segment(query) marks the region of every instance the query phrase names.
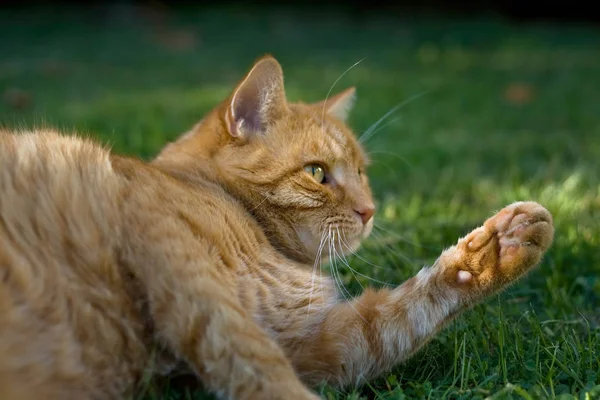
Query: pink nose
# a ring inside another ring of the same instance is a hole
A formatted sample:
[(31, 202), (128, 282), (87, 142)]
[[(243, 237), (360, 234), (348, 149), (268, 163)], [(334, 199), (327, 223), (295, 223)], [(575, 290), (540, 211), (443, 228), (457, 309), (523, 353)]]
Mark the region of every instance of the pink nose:
[(369, 205), (367, 206), (359, 207), (355, 208), (355, 212), (359, 215), (363, 223), (363, 224), (367, 224), (369, 220), (373, 217), (375, 210), (374, 206), (373, 205)]

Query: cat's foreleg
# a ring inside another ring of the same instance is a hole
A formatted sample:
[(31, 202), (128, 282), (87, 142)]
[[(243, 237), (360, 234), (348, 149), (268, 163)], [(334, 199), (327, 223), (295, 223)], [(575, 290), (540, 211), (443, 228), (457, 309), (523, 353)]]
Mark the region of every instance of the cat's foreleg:
[(192, 371), (197, 374), (207, 389), (215, 393), (220, 399), (313, 400), (319, 399), (300, 380), (280, 347), (255, 321), (243, 307), (236, 292), (236, 270), (224, 262), (213, 249), (191, 235), (177, 219), (164, 215), (161, 221), (162, 225), (159, 229), (149, 224), (142, 229), (139, 242), (131, 239), (136, 246), (132, 258), (138, 257), (136, 264), (139, 268), (138, 272), (146, 293), (154, 334), (158, 342), (188, 364)]
[[(344, 386), (358, 383), (365, 379), (373, 377), (403, 361), (416, 351), (457, 314), (505, 287), (523, 275), (540, 261), (542, 256), (551, 244), (554, 233), (551, 215), (545, 208), (534, 202), (521, 202), (510, 205), (485, 222), (482, 226), (458, 241), (456, 245), (444, 251), (433, 266), (424, 268), (415, 276), (393, 290), (367, 291), (360, 297), (349, 303), (340, 303), (329, 312), (317, 339), (313, 341), (316, 348), (312, 356), (318, 359), (320, 354), (328, 354), (328, 361), (324, 358), (318, 371), (307, 367), (300, 371), (307, 381), (327, 380), (331, 383)], [(310, 366), (308, 360), (299, 359), (295, 364)]]

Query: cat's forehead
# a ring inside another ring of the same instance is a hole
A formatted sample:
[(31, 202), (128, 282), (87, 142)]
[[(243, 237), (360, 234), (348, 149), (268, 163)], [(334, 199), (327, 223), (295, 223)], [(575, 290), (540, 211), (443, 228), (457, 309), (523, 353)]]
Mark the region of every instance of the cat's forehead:
[(313, 136), (317, 136), (317, 141), (320, 146), (319, 151), (328, 153), (332, 159), (336, 161), (337, 164), (356, 164), (354, 163), (363, 164), (364, 162), (364, 157), (362, 149), (352, 135), (352, 134), (334, 125), (329, 125), (320, 132), (316, 132)]
[(296, 110), (288, 127), (290, 129), (286, 134), (293, 135), (293, 139), (304, 152), (304, 157), (319, 157), (325, 160), (338, 165), (342, 165), (346, 164), (351, 165), (364, 165), (368, 163), (368, 158), (362, 147), (350, 129), (340, 121), (321, 113), (313, 108), (301, 108)]

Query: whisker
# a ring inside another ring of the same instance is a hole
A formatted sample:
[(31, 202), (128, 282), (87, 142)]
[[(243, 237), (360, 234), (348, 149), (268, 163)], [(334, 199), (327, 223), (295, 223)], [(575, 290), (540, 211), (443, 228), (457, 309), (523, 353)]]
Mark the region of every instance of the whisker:
[(382, 160), (376, 158), (371, 161), (372, 165), (376, 164), (380, 164), (384, 166), (391, 174), (396, 182), (400, 180), (398, 175), (395, 169), (390, 166), (389, 163), (387, 163)]
[[(408, 244), (413, 245), (409, 240), (404, 238), (400, 236), (391, 238), (392, 242), (390, 244), (390, 237), (388, 237), (389, 233), (386, 232), (377, 227), (375, 230), (375, 225), (373, 225), (373, 230), (371, 233), (371, 237), (369, 237), (369, 244), (375, 244), (378, 246), (386, 248), (386, 249), (395, 251), (398, 250), (393, 244), (398, 243), (404, 243)], [(420, 246), (414, 243), (414, 247), (418, 247)]]
[(351, 254), (355, 257), (368, 264), (373, 267), (380, 269), (391, 271), (394, 269), (392, 268), (383, 266), (375, 264), (365, 259), (359, 255), (357, 251), (353, 250), (345, 241), (344, 244)]
[(323, 131), (324, 123), (324, 119), (326, 111), (327, 101), (336, 84), (351, 70), (363, 61), (366, 58), (362, 58), (362, 59), (358, 61), (345, 70), (334, 82), (330, 88), (323, 103), (322, 118), (321, 126)]
[(395, 255), (396, 254), (400, 255), (402, 259), (408, 262), (412, 262), (411, 261), (404, 253), (400, 251), (396, 248), (392, 246), (383, 239), (385, 239), (384, 235), (380, 232), (376, 230), (373, 230), (371, 234), (371, 238), (376, 244), (382, 248), (384, 248), (388, 251), (392, 251)]
[(320, 260), (321, 251), (324, 246), (324, 241), (326, 232), (324, 231), (323, 231), (318, 249), (315, 257), (315, 261), (312, 272), (311, 281), (311, 286), (309, 296), (309, 302), (307, 312), (307, 318), (308, 318), (310, 311), (312, 302), (312, 298), (314, 287), (314, 283), (316, 276), (316, 268)]
[[(337, 277), (339, 281), (338, 285), (342, 289), (348, 294), (349, 298), (343, 295), (346, 300), (348, 304), (364, 322), (367, 322), (365, 318), (358, 311), (353, 305), (353, 301), (358, 301), (350, 293), (345, 287), (342, 282), (340, 273), (334, 261), (332, 268), (332, 273), (334, 270), (337, 274)], [(337, 255), (335, 248), (335, 244), (332, 244), (332, 247), (334, 255), (333, 260), (335, 260), (335, 255)], [(333, 238), (335, 241), (335, 231), (333, 234)]]
[(394, 113), (407, 104), (421, 97), (426, 94), (431, 93), (432, 89), (428, 90), (412, 96), (405, 100), (399, 103), (393, 107), (386, 113), (380, 118), (363, 133), (359, 139), (360, 144), (361, 143), (365, 142), (370, 139), (373, 135), (373, 133), (377, 126), (383, 122), (387, 118)]
[(333, 244), (332, 236), (331, 227), (329, 227), (330, 233), (330, 243), (329, 241), (330, 258), (331, 262), (330, 263), (332, 275), (342, 295), (347, 302), (349, 300), (346, 296), (346, 290), (342, 282), (337, 270), (335, 262), (336, 261), (335, 256), (335, 252)]
[[(400, 258), (405, 264), (410, 265), (415, 265), (419, 262), (423, 262), (425, 260), (416, 260), (410, 258), (402, 252), (395, 248), (390, 246), (387, 244), (383, 243), (382, 238), (380, 233), (373, 231), (370, 239), (376, 242), (377, 245), (380, 246), (378, 250), (384, 257), (388, 257), (390, 255), (394, 255)], [(382, 253), (381, 250), (382, 248), (386, 249), (386, 253)]]
[(266, 201), (267, 201), (269, 197), (268, 193), (267, 195), (265, 195), (263, 200), (259, 202), (256, 206), (249, 210), (251, 212), (255, 210), (259, 207)]
[(337, 234), (338, 240), (339, 245), (340, 243), (340, 249), (341, 255), (340, 259), (348, 268), (354, 277), (357, 282), (361, 287), (364, 291), (364, 287), (360, 281), (356, 276), (355, 274), (355, 270), (350, 266), (342, 250), (341, 236), (340, 233), (339, 228), (336, 228), (338, 235)]
[[(349, 297), (349, 299), (355, 299), (352, 295), (348, 290), (343, 283), (341, 274), (337, 265), (337, 263), (335, 263), (336, 259), (341, 259), (335, 247), (335, 231), (331, 233), (333, 233), (332, 239), (332, 245), (333, 257), (332, 259), (334, 260), (333, 267), (334, 270), (341, 286), (340, 287)], [(347, 297), (346, 299), (349, 301)]]
[[(347, 243), (344, 239), (341, 239), (341, 244), (343, 244), (349, 251), (353, 256), (355, 256), (365, 262), (372, 266), (379, 268), (387, 269), (390, 270), (390, 268), (387, 268), (376, 265), (371, 263), (358, 255)], [(356, 270), (352, 268), (349, 264), (349, 262), (346, 263), (346, 264), (350, 270), (359, 275), (374, 282), (376, 282), (382, 284), (386, 286), (391, 286), (391, 284), (381, 281), (363, 274)]]
[(319, 275), (320, 289), (321, 299), (324, 304), (325, 302), (325, 294), (323, 288), (323, 284), (322, 265), (322, 249), (321, 252), (319, 254), (319, 265), (318, 263), (319, 271)]
[(394, 231), (387, 228), (380, 224), (374, 224), (373, 227), (380, 231), (388, 235), (396, 240), (410, 245), (422, 249), (437, 250), (431, 247), (416, 243), (406, 238)]
[(325, 302), (325, 295), (323, 289), (323, 284), (322, 265), (322, 254), (324, 247), (324, 242), (318, 253), (319, 260), (318, 264), (319, 268), (319, 273), (320, 287), (321, 297), (324, 304)]
[(416, 247), (421, 247), (421, 245), (415, 243), (394, 231), (384, 226), (380, 223), (374, 223), (373, 226), (374, 229), (383, 236), (384, 233), (397, 241), (412, 245)]
[[(393, 118), (388, 121), (373, 131), (372, 135), (373, 136), (377, 133), (383, 130), (387, 127), (401, 120), (403, 118), (400, 116)], [(367, 132), (368, 130), (370, 128), (367, 128), (367, 130), (363, 131), (361, 135)]]
[(378, 154), (384, 154), (389, 155), (394, 157), (405, 164), (410, 168), (412, 169), (415, 167), (404, 157), (400, 156), (397, 154), (391, 152), (380, 150), (376, 150), (372, 151), (368, 151), (369, 155)]

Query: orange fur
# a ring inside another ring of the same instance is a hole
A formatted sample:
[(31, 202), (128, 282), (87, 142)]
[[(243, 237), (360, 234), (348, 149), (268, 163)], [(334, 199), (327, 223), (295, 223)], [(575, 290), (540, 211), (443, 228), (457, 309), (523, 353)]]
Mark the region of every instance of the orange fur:
[[(350, 303), (339, 300), (332, 280), (315, 272), (322, 259), (354, 250), (371, 231), (373, 204), (366, 174), (367, 157), (344, 121), (355, 96), (352, 88), (317, 104), (289, 104), (285, 98), (281, 68), (272, 57), (259, 60), (228, 98), (184, 136), (166, 147), (151, 164), (115, 155), (93, 142), (48, 131), (18, 133), (0, 132), (0, 392), (4, 399), (117, 399), (133, 394), (145, 370), (167, 375), (181, 362), (222, 399), (316, 399), (308, 387), (323, 381), (342, 386), (369, 379), (407, 358), (461, 311), (514, 281), (537, 264), (553, 240), (552, 216), (537, 203), (514, 203), (442, 254), (436, 263), (394, 290), (368, 291)], [(324, 167), (326, 180), (319, 184), (303, 167), (316, 163)]]

